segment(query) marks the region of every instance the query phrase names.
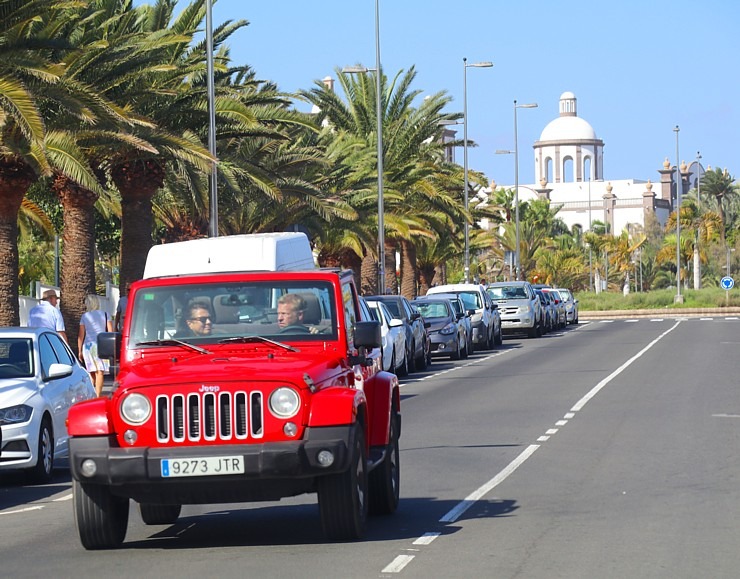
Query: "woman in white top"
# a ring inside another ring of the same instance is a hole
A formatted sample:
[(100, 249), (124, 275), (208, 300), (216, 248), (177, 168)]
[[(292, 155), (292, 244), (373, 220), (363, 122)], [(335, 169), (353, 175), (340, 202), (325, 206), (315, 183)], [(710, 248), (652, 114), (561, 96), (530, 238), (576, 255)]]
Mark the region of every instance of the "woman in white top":
[(101, 310), (98, 296), (90, 293), (85, 299), (86, 312), (81, 316), (78, 338), (78, 348), (80, 355), (80, 359), (84, 364), (94, 381), (96, 391), (98, 396), (102, 394), (104, 379), (104, 374), (108, 372), (109, 366), (108, 360), (102, 360), (98, 357), (97, 342), (97, 337), (100, 332), (113, 331), (113, 324), (107, 313)]

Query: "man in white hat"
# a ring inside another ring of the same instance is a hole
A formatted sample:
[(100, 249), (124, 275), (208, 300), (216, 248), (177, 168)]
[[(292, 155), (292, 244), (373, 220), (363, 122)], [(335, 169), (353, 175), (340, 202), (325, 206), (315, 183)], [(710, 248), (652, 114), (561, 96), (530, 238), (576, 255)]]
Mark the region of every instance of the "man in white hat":
[(67, 340), (64, 321), (61, 313), (57, 306), (59, 298), (57, 293), (54, 289), (50, 289), (43, 292), (42, 299), (39, 304), (30, 309), (28, 327), (40, 327), (55, 330), (66, 342)]

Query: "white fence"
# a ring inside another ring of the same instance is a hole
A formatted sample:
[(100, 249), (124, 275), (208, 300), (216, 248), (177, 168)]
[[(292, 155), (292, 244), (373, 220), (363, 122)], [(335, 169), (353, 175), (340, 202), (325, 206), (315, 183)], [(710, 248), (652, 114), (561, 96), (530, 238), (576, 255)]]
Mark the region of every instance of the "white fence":
[[(60, 297), (60, 303), (64, 298), (59, 287), (44, 284), (40, 282), (36, 282), (35, 287), (35, 297), (31, 296), (19, 296), (19, 303), (20, 325), (24, 327), (28, 325), (29, 310), (39, 303), (44, 291), (51, 289), (56, 290)], [(116, 309), (120, 295), (119, 288), (106, 282), (106, 295), (102, 296), (98, 296), (100, 300), (100, 309), (108, 313), (110, 319), (114, 319)]]

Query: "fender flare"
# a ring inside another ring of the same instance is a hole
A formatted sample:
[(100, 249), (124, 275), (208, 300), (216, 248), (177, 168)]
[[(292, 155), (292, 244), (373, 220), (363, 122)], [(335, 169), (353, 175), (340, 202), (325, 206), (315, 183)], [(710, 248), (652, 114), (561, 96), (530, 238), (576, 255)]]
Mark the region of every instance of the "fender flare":
[(311, 406), (307, 427), (324, 427), (355, 423), (361, 411), (368, 404), (364, 391), (343, 387), (330, 387), (317, 392), (312, 398)]
[(80, 402), (73, 405), (69, 410), (66, 423), (69, 436), (90, 436), (109, 435), (114, 433), (114, 429), (110, 418), (110, 414), (109, 410), (111, 402), (110, 398), (104, 397)]

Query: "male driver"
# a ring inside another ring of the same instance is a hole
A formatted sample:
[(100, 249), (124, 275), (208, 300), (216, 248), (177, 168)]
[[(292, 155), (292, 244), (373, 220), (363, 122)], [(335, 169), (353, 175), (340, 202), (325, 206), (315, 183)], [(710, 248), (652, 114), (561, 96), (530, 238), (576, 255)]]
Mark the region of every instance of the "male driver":
[(304, 312), (306, 308), (306, 302), (300, 295), (293, 293), (289, 293), (284, 295), (278, 300), (277, 315), (278, 326), (282, 329), (291, 326), (302, 326), (303, 322)]
[(55, 331), (67, 342), (64, 320), (60, 311), (57, 307), (58, 301), (58, 295), (54, 289), (50, 289), (43, 292), (42, 299), (39, 303), (30, 310), (29, 314), (28, 327), (34, 327), (47, 328)]
[(212, 316), (208, 308), (204, 303), (198, 302), (194, 302), (188, 306), (185, 312), (185, 327), (183, 331), (179, 332), (176, 337), (202, 337), (211, 335), (212, 331)]

